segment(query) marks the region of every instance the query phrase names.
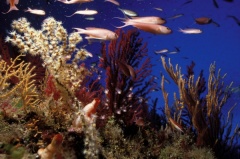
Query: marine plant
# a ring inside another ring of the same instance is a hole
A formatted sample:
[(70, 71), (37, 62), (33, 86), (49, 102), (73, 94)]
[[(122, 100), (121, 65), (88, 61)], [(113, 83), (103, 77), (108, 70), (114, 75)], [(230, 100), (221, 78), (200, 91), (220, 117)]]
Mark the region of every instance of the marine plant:
[(193, 68), (194, 64), (188, 67), (188, 73), (186, 77), (181, 73), (181, 69), (176, 64), (175, 70), (171, 63), (169, 58), (169, 65), (165, 62), (165, 58), (162, 57), (162, 62), (164, 68), (173, 80), (177, 85), (179, 90), (179, 98), (176, 94), (174, 95), (175, 101), (175, 111), (171, 113), (168, 103), (168, 94), (164, 88), (164, 76), (162, 82), (162, 90), (165, 101), (165, 113), (167, 118), (174, 118), (176, 122), (175, 124), (181, 125), (185, 128), (186, 132), (191, 131), (195, 133), (196, 137), (196, 146), (201, 147), (208, 146), (212, 148), (217, 158), (225, 158), (230, 156), (233, 157), (236, 155), (237, 134), (236, 129), (232, 131), (232, 118), (231, 111), (233, 110), (234, 106), (229, 110), (227, 120), (224, 120), (222, 113), (223, 106), (225, 105), (230, 96), (230, 92), (226, 90), (232, 85), (224, 86), (223, 80), (225, 75), (221, 76), (220, 71), (216, 72), (215, 64), (210, 65), (209, 71), (209, 75), (207, 84), (207, 92), (203, 93), (205, 90), (205, 80), (201, 71), (199, 76), (195, 82)]

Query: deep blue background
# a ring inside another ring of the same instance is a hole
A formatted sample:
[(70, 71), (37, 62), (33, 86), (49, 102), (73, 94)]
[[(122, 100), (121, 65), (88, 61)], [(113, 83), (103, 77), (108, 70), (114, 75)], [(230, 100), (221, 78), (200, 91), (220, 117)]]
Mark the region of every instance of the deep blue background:
[[(228, 17), (228, 15), (233, 15), (240, 19), (240, 0), (235, 0), (232, 2), (227, 2), (223, 0), (216, 0), (220, 8), (215, 7), (212, 0), (193, 0), (190, 3), (184, 4), (188, 0), (117, 0), (120, 4), (120, 8), (133, 10), (141, 16), (159, 16), (164, 18), (168, 21), (165, 25), (172, 29), (173, 33), (169, 35), (154, 35), (141, 31), (140, 37), (144, 38), (144, 41), (148, 43), (149, 54), (152, 58), (152, 63), (156, 65), (153, 68), (153, 75), (160, 77), (160, 70), (166, 75), (162, 67), (160, 59), (160, 55), (155, 55), (153, 51), (164, 49), (174, 50), (174, 46), (180, 48), (180, 52), (177, 54), (169, 55), (173, 64), (179, 64), (182, 68), (182, 73), (186, 73), (186, 66), (193, 61), (196, 63), (195, 71), (197, 75), (200, 70), (204, 69), (204, 76), (208, 79), (209, 65), (215, 61), (218, 70), (220, 67), (222, 75), (226, 73), (225, 83), (228, 84), (232, 81), (234, 82), (233, 86), (236, 87), (240, 85), (240, 26), (233, 19)], [(58, 20), (63, 22), (63, 26), (67, 28), (68, 32), (72, 32), (73, 27), (85, 28), (86, 27), (97, 27), (106, 28), (111, 30), (115, 30), (115, 26), (123, 25), (120, 20), (112, 17), (123, 17), (122, 11), (118, 10), (118, 6), (103, 0), (96, 0), (90, 3), (66, 5), (60, 2), (54, 2), (54, 0), (49, 0), (50, 4), (45, 0), (19, 0), (18, 7), (20, 11), (13, 11), (7, 14), (0, 14), (0, 32), (4, 35), (11, 30), (10, 25), (13, 20), (24, 16), (31, 22), (34, 27), (39, 29), (42, 22), (46, 17), (51, 16)], [(94, 16), (94, 21), (85, 20), (85, 16), (79, 15), (75, 15), (69, 18), (64, 15), (70, 15), (78, 10), (87, 8), (96, 10), (100, 13)], [(194, 18), (202, 17), (203, 16), (211, 18), (221, 26), (219, 28), (212, 24), (206, 25), (199, 25), (194, 22)], [(79, 46), (87, 44), (86, 49), (90, 51), (93, 55), (98, 55), (101, 47), (101, 43), (94, 43), (90, 45), (85, 39)], [(203, 34), (193, 35), (189, 35), (178, 32), (178, 28), (188, 28), (186, 27), (203, 29)], [(39, 16), (24, 12), (27, 7), (35, 9), (42, 9), (46, 11), (46, 16)], [(240, 96), (240, 92), (236, 92), (223, 110), (228, 110), (234, 103), (239, 102)], [(166, 84), (166, 90), (169, 92), (170, 104), (173, 103), (173, 92), (178, 90), (172, 82), (171, 84)], [(161, 92), (153, 92), (153, 99), (159, 97), (159, 106), (163, 106), (164, 103)], [(2, 0), (0, 1), (0, 12), (8, 12), (9, 6)], [(240, 107), (239, 103), (234, 110), (235, 118), (235, 124), (239, 121), (238, 114)], [(175, 19), (167, 19), (178, 14), (184, 14), (183, 16)], [(163, 11), (158, 11), (153, 8), (163, 8)], [(123, 29), (126, 30), (133, 28), (130, 26)], [(96, 57), (91, 61), (96, 61)]]

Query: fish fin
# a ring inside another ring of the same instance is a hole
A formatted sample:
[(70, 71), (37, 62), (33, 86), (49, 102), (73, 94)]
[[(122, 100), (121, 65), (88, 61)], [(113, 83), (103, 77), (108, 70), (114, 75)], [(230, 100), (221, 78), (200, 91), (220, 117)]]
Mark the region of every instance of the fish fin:
[(29, 12), (31, 9), (32, 11), (32, 9), (28, 7), (28, 9), (25, 9), (24, 12)]
[(127, 22), (122, 22), (126, 24), (123, 25), (121, 26), (117, 26), (111, 25), (114, 26), (116, 28), (123, 28), (130, 25), (131, 24), (127, 24), (125, 23)]
[(14, 4), (18, 4), (19, 2), (19, 0), (15, 0)]
[[(117, 19), (124, 20), (128, 20), (126, 18), (118, 17), (114, 17), (111, 19)], [(129, 19), (128, 16), (127, 18)]]
[(19, 10), (15, 5), (11, 7), (10, 8), (7, 12), (2, 12), (2, 14), (6, 14), (12, 11), (13, 10)]
[(99, 40), (103, 40), (105, 39), (101, 38), (91, 36), (87, 36), (84, 38), (88, 40), (91, 39)]
[(74, 12), (73, 14), (68, 16), (66, 15), (64, 16), (69, 17), (71, 17), (76, 14)]
[(220, 27), (220, 25), (216, 22), (212, 20), (212, 22), (210, 22), (216, 26), (216, 27)]
[(81, 28), (73, 28), (71, 29), (75, 29), (77, 33), (82, 34), (84, 34), (86, 30)]
[(84, 29), (89, 30), (94, 30), (99, 28), (93, 27), (87, 27)]

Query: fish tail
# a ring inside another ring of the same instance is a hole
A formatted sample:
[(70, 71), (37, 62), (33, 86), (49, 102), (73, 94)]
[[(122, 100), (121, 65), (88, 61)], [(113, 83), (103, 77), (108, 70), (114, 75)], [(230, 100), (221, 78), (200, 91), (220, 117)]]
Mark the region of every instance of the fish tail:
[(12, 11), (13, 10), (20, 10), (14, 5), (12, 6), (11, 6), (9, 10), (7, 11), (9, 12), (2, 12), (2, 14), (6, 14)]
[(125, 24), (121, 26), (116, 26), (112, 25), (116, 28), (123, 28), (127, 26), (132, 25), (126, 22), (122, 22)]
[(64, 15), (67, 17), (71, 17), (76, 13), (72, 13), (74, 14), (67, 16), (68, 15)]
[(124, 20), (128, 20), (126, 18), (118, 17), (113, 17), (113, 19), (117, 19)]
[(28, 12), (32, 9), (28, 7), (28, 9), (23, 10), (26, 12)]

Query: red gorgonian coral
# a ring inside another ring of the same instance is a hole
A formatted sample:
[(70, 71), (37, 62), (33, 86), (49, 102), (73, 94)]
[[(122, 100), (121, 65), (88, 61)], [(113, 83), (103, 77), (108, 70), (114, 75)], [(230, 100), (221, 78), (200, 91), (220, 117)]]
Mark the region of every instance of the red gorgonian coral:
[(101, 52), (102, 57), (101, 57), (99, 66), (107, 71), (106, 72), (105, 101), (101, 111), (105, 111), (104, 115), (114, 115), (117, 120), (120, 119), (127, 125), (134, 123), (137, 119), (146, 117), (148, 110), (148, 104), (147, 104), (149, 92), (154, 89), (154, 85), (153, 78), (150, 78), (151, 69), (152, 65), (151, 66), (150, 59), (147, 53), (147, 44), (142, 44), (142, 39), (138, 37), (140, 33), (136, 30), (131, 30), (125, 33), (121, 30), (117, 30), (116, 33), (118, 34), (119, 38), (110, 42), (109, 45), (103, 44)]

